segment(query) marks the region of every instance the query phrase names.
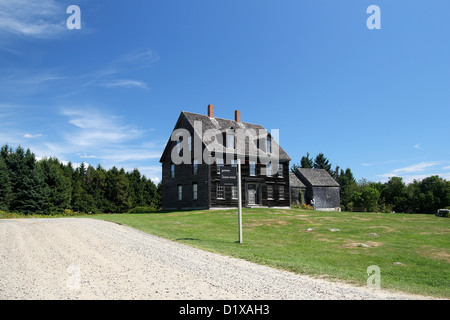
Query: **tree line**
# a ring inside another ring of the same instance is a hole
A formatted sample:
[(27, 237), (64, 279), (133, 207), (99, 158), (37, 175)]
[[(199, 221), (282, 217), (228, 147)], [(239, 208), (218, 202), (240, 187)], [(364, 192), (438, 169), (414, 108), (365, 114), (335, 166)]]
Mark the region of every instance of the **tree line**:
[(350, 167), (345, 170), (341, 169), (337, 165), (333, 171), (331, 162), (325, 157), (323, 153), (319, 153), (314, 159), (308, 153), (301, 158), (300, 164), (293, 164), (291, 168), (292, 173), (297, 168), (308, 168), (323, 169), (327, 170), (340, 185), (340, 197), (342, 210), (349, 211), (392, 212), (425, 213), (436, 213), (438, 209), (446, 208), (450, 209), (450, 182), (437, 176), (431, 176), (419, 181), (415, 179), (412, 183), (406, 184), (401, 177), (392, 177), (385, 183), (368, 181), (364, 178), (356, 182)]
[(143, 175), (136, 169), (130, 172), (114, 167), (108, 170), (102, 168), (100, 164), (95, 168), (82, 162), (76, 169), (70, 162), (65, 164), (54, 158), (44, 158), (37, 161), (35, 156), (29, 149), (25, 150), (19, 146), (15, 150), (7, 145), (3, 145), (0, 150), (0, 210), (11, 212), (19, 212), (25, 214), (41, 214), (45, 215), (60, 214), (68, 211), (87, 213), (121, 213), (126, 212), (136, 207), (149, 207), (157, 209), (161, 204), (161, 184), (157, 185)]

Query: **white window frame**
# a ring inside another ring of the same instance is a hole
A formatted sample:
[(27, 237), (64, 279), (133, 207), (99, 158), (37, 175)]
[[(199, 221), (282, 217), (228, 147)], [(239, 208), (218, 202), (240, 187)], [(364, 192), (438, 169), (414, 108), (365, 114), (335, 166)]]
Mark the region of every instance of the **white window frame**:
[(226, 148), (235, 149), (235, 136), (232, 134), (226, 134)]
[(217, 170), (217, 174), (220, 174), (220, 168), (224, 166), (224, 162), (223, 158), (217, 157), (216, 160)]
[(178, 185), (177, 188), (178, 194), (177, 199), (178, 201), (182, 201), (182, 197), (183, 189), (182, 185)]
[(271, 138), (267, 138), (266, 141), (266, 153), (271, 153), (272, 150), (271, 145)]
[(285, 200), (284, 195), (285, 190), (284, 186), (278, 186), (279, 198), (279, 200)]
[(219, 200), (225, 200), (225, 187), (219, 183), (217, 183), (216, 192), (216, 198)]
[[(252, 176), (256, 176), (256, 162), (254, 161), (249, 161), (249, 175)], [(253, 173), (251, 172), (253, 171)], [(253, 170), (252, 169), (253, 167)]]
[(236, 186), (232, 186), (231, 188), (232, 194), (232, 198), (233, 200), (237, 200), (238, 198), (238, 187)]
[(267, 199), (269, 200), (273, 200), (273, 186), (271, 185), (267, 185)]
[(192, 187), (193, 193), (192, 198), (194, 199), (192, 200), (197, 200), (198, 198), (198, 185), (197, 183), (193, 183)]
[(171, 178), (175, 178), (175, 164), (171, 164), (170, 166), (170, 170)]
[(266, 176), (272, 176), (272, 166), (271, 162), (268, 162), (266, 165)]
[(278, 177), (283, 177), (283, 170), (284, 168), (282, 163), (279, 163), (278, 166)]
[(193, 160), (193, 174), (196, 175), (198, 174), (198, 160)]

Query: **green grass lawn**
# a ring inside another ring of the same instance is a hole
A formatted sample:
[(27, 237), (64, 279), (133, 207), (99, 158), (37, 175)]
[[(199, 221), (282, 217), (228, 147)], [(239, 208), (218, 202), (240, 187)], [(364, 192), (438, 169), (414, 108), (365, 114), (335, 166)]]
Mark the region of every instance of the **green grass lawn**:
[[(296, 209), (286, 210), (264, 209), (243, 209), (243, 244), (238, 243), (237, 210), (169, 212), (165, 213), (97, 215), (91, 217), (124, 224), (137, 229), (206, 250), (304, 274), (337, 279), (362, 286), (366, 285), (368, 276), (366, 271), (369, 266), (376, 265), (381, 269), (381, 289), (397, 289), (405, 292), (450, 298), (450, 245), (449, 241), (450, 219), (421, 214), (395, 214), (304, 211)], [(361, 243), (370, 247), (361, 247)]]

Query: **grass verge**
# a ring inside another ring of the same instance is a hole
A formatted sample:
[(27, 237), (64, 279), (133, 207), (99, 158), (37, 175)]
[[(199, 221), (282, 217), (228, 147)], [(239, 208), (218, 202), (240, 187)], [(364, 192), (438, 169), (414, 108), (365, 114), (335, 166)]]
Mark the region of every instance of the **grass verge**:
[(303, 211), (298, 209), (287, 210), (265, 209), (243, 209), (243, 244), (238, 244), (237, 210), (203, 211), (190, 211), (144, 214), (123, 214), (95, 215), (90, 217), (124, 224), (140, 230), (206, 250), (247, 260), (299, 273), (339, 280), (363, 286), (367, 283), (367, 268), (372, 265), (380, 266), (381, 273), (381, 288), (439, 297), (450, 298), (450, 247), (449, 243), (450, 219), (421, 214), (394, 214)]

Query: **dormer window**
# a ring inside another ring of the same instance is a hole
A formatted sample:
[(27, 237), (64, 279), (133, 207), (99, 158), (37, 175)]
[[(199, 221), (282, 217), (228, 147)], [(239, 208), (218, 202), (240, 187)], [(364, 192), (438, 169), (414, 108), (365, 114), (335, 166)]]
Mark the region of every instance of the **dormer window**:
[(226, 134), (226, 147), (231, 149), (235, 149), (235, 136), (232, 134)]
[(268, 137), (266, 141), (266, 153), (271, 153), (272, 149), (271, 151), (271, 138)]

